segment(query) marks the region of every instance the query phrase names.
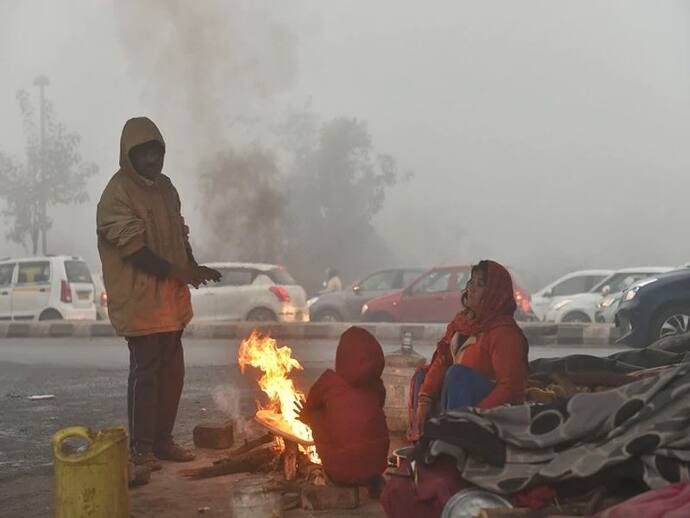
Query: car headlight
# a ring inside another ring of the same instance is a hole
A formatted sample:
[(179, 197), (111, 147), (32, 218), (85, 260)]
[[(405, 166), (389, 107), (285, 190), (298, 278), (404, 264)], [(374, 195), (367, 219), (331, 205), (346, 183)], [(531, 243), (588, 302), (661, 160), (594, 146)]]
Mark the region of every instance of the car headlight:
[(629, 301), (635, 298), (637, 294), (641, 288), (649, 285), (659, 280), (657, 278), (650, 278), (636, 284), (636, 285), (626, 290), (623, 294), (623, 301)]
[(368, 310), (369, 308), (367, 304), (362, 305), (361, 314), (365, 314)]
[(603, 299), (597, 306), (601, 309), (605, 309), (609, 307), (615, 303), (616, 299), (617, 298), (613, 296)]
[(638, 292), (640, 287), (639, 286), (635, 286), (625, 291), (623, 297), (624, 301), (629, 301), (633, 299), (634, 299)]
[(316, 303), (319, 297), (317, 296), (318, 297), (313, 297), (307, 300), (307, 307), (309, 308), (315, 303)]
[(555, 304), (553, 308), (554, 310), (559, 311), (565, 307), (565, 306), (569, 305), (572, 301), (568, 299), (564, 300), (563, 300)]

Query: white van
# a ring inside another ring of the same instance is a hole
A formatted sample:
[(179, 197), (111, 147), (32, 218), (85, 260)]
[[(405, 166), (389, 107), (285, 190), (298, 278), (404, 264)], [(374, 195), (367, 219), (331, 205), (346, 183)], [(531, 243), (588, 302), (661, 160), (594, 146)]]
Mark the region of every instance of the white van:
[(0, 320), (26, 321), (31, 320), (96, 320), (96, 307), (94, 303), (94, 286), (88, 266), (81, 258), (68, 256), (41, 256), (36, 257), (0, 260)]
[(197, 289), (191, 289), (191, 298), (195, 320), (239, 320), (260, 321), (309, 322), (309, 310), (306, 303), (306, 292), (295, 281), (283, 267), (277, 265), (257, 263), (203, 263), (221, 272), (222, 278), (218, 284), (212, 282)]

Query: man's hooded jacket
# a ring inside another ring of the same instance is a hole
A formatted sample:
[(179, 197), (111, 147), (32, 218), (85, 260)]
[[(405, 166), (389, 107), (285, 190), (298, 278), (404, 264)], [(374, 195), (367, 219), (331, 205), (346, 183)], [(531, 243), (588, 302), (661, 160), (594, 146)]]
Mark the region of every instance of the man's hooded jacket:
[(172, 264), (185, 265), (189, 263), (191, 255), (186, 228), (181, 212), (181, 205), (178, 193), (168, 177), (162, 174), (152, 181), (140, 175), (135, 169), (130, 159), (130, 151), (138, 145), (153, 141), (165, 146), (161, 133), (150, 119), (143, 117), (127, 120), (122, 132), (120, 147), (120, 168), (110, 180), (102, 195), (97, 207), (97, 224), (98, 246), (108, 300), (109, 317), (119, 336), (137, 336), (182, 330), (193, 317), (188, 287), (169, 277), (161, 278), (135, 267), (128, 257), (146, 247), (161, 258)]

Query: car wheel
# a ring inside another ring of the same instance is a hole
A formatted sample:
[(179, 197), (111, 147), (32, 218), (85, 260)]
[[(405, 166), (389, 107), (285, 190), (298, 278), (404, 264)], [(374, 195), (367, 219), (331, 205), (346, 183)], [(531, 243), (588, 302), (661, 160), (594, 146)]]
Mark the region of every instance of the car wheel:
[(587, 314), (580, 312), (573, 312), (566, 315), (562, 318), (561, 322), (566, 323), (589, 323), (592, 321)]
[(335, 310), (328, 309), (319, 312), (314, 316), (314, 321), (319, 322), (339, 322), (343, 321), (341, 315)]
[(40, 321), (62, 320), (63, 319), (61, 314), (57, 311), (53, 309), (47, 309), (41, 313), (39, 317), (39, 321)]
[(246, 320), (249, 321), (263, 322), (268, 321), (276, 321), (277, 319), (276, 315), (270, 310), (263, 308), (256, 308), (250, 312), (247, 316)]
[(655, 319), (653, 327), (653, 334), (654, 340), (686, 333), (690, 331), (690, 306), (672, 306), (661, 312)]

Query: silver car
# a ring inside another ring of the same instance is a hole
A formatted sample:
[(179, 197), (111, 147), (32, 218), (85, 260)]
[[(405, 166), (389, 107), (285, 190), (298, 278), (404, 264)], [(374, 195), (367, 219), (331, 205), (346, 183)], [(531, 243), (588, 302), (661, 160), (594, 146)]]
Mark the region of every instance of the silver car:
[(218, 262), (204, 264), (219, 271), (223, 275), (220, 283), (210, 283), (206, 286), (191, 290), (194, 320), (239, 320), (260, 321), (309, 322), (309, 313), (306, 303), (306, 293), (283, 267), (273, 264)]

